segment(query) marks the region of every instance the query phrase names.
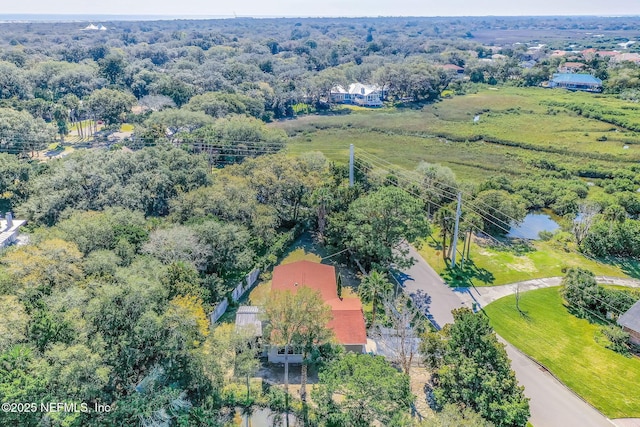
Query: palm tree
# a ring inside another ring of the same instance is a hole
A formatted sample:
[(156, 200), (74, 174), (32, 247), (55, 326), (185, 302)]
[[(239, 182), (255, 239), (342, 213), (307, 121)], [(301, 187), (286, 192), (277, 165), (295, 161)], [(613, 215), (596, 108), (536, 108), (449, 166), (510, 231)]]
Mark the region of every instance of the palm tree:
[(382, 299), (386, 295), (392, 292), (393, 285), (389, 281), (385, 273), (381, 273), (375, 270), (372, 270), (369, 275), (364, 277), (358, 289), (359, 294), (362, 300), (366, 302), (372, 302), (373, 307), (372, 312), (372, 320), (371, 325), (373, 326), (375, 322), (376, 312), (376, 306)]

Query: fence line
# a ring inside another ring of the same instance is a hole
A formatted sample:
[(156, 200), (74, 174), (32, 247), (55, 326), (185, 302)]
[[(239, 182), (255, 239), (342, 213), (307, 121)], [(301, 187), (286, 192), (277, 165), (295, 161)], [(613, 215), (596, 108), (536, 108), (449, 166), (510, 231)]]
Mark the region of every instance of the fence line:
[[(259, 276), (260, 272), (260, 268), (256, 268), (246, 275), (244, 280), (238, 283), (238, 284), (231, 293), (231, 299), (234, 303), (241, 299), (244, 294), (255, 284)], [(225, 297), (215, 308), (209, 315), (211, 324), (215, 323), (226, 311), (229, 305), (229, 298)]]

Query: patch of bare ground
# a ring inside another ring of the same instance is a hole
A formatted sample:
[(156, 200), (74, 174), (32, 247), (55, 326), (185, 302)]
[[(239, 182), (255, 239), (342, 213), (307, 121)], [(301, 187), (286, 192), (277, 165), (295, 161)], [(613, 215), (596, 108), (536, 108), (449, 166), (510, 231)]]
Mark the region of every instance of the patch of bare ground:
[(419, 417), (429, 418), (434, 416), (434, 411), (429, 407), (425, 390), (425, 386), (429, 383), (431, 376), (430, 372), (425, 367), (413, 366), (410, 371), (410, 384), (412, 393), (416, 396), (415, 406)]

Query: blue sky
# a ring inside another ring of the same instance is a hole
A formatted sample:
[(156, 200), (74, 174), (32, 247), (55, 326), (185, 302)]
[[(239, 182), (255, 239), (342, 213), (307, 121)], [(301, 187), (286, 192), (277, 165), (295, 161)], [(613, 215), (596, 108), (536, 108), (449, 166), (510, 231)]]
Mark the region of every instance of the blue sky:
[(115, 0), (100, 1), (79, 0), (2, 0), (1, 14), (23, 13), (46, 14), (101, 14), (170, 15), (237, 16), (420, 16), (509, 15), (640, 15), (640, 0), (535, 0), (531, 1), (505, 0), (234, 0), (230, 1), (216, 0)]

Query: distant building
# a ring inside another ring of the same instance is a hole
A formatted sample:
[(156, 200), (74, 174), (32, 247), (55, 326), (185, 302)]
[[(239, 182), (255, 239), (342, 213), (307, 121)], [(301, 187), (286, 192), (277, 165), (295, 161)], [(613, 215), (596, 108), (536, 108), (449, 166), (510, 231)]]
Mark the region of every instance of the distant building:
[[(272, 279), (272, 291), (287, 290), (295, 293), (300, 287), (304, 286), (319, 291), (324, 302), (331, 307), (332, 319), (327, 326), (334, 332), (336, 341), (344, 346), (345, 350), (363, 354), (367, 342), (366, 329), (362, 306), (360, 299), (356, 297), (344, 298), (339, 298), (337, 292), (337, 284), (335, 268), (331, 266), (309, 261), (300, 261), (275, 267)], [(269, 363), (284, 363), (284, 348), (270, 347), (268, 354)], [(292, 348), (288, 358), (290, 363), (302, 363), (302, 355)]]
[(558, 71), (561, 73), (575, 73), (583, 69), (587, 66), (583, 63), (577, 62), (566, 62), (560, 65), (559, 64)]
[(559, 73), (561, 74), (555, 74), (549, 83), (549, 87), (554, 88), (562, 88), (574, 91), (598, 92), (602, 92), (602, 80), (591, 75), (587, 74)]
[(464, 68), (454, 64), (446, 64), (441, 67), (447, 71), (451, 71), (454, 72), (458, 74), (463, 74), (464, 72)]
[(337, 86), (331, 89), (330, 94), (331, 102), (351, 104), (370, 107), (379, 107), (383, 105), (382, 101), (387, 93), (376, 85), (367, 85), (360, 83), (352, 83), (347, 90), (341, 86)]
[(599, 51), (598, 50), (597, 55), (603, 58), (608, 57), (612, 58), (617, 56), (620, 55), (620, 52), (616, 51)]
[(526, 61), (523, 61), (519, 63), (519, 66), (522, 68), (530, 69), (534, 67), (536, 65), (536, 61), (534, 60), (530, 60)]
[(625, 332), (629, 333), (631, 342), (637, 345), (640, 345), (640, 301), (638, 301), (626, 312), (618, 318), (617, 323), (622, 327)]
[(17, 238), (19, 233), (19, 228), (25, 224), (27, 220), (19, 220), (13, 219), (12, 213), (7, 212), (4, 218), (0, 218), (0, 250), (12, 244), (17, 242)]
[(93, 24), (91, 24), (86, 27), (82, 29), (85, 31), (106, 31), (107, 29), (104, 25), (100, 25), (99, 27)]
[(619, 53), (621, 54), (611, 57), (610, 62), (618, 63), (625, 62), (632, 62), (636, 64), (640, 64), (640, 54), (636, 53)]

